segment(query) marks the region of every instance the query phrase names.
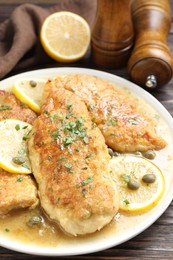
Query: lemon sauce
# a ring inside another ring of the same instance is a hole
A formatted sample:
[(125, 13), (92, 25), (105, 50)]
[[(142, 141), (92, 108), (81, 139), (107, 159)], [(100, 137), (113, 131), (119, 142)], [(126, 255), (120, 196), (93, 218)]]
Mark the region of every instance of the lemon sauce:
[[(76, 237), (72, 237), (65, 234), (60, 229), (57, 224), (51, 221), (44, 213), (40, 206), (33, 210), (17, 210), (10, 213), (6, 216), (2, 216), (0, 219), (0, 234), (11, 239), (17, 240), (23, 243), (48, 247), (60, 247), (65, 244), (76, 245), (80, 242), (95, 241), (101, 237), (107, 237), (110, 235), (118, 236), (130, 231), (147, 219), (152, 212), (156, 212), (157, 208), (164, 198), (166, 193), (170, 188), (173, 183), (173, 176), (172, 172), (173, 166), (173, 136), (168, 126), (160, 116), (158, 111), (156, 111), (148, 104), (143, 100), (133, 95), (128, 89), (125, 88), (121, 91), (128, 96), (128, 98), (132, 99), (143, 113), (151, 116), (157, 125), (157, 130), (160, 135), (164, 138), (168, 145), (163, 149), (159, 151), (156, 151), (156, 157), (151, 161), (157, 165), (162, 172), (165, 180), (165, 190), (163, 196), (156, 206), (149, 211), (144, 213), (138, 214), (132, 214), (119, 211), (114, 218), (113, 221), (100, 231), (90, 235)], [(34, 216), (41, 216), (41, 223), (37, 225), (29, 225), (29, 220)]]

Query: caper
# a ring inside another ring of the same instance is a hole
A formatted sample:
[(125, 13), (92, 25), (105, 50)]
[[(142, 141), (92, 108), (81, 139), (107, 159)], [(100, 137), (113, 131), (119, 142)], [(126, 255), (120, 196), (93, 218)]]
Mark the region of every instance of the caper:
[(108, 149), (109, 154), (112, 158), (114, 153), (113, 150), (111, 148), (108, 148)]
[(35, 225), (40, 225), (42, 222), (42, 218), (39, 216), (32, 216), (27, 223), (28, 226), (31, 227)]
[(121, 154), (117, 152), (114, 152), (113, 155), (115, 157), (119, 156)]
[(18, 156), (17, 157), (13, 157), (12, 159), (13, 163), (17, 164), (18, 165), (23, 165), (21, 164), (25, 163), (26, 159), (25, 161), (25, 158)]
[(37, 86), (37, 82), (33, 80), (32, 80), (29, 82), (31, 87), (36, 87)]
[(142, 181), (149, 184), (150, 183), (154, 183), (156, 181), (156, 177), (155, 174), (145, 174), (142, 179)]
[(137, 181), (131, 179), (128, 183), (127, 186), (128, 188), (132, 190), (136, 190), (140, 187), (140, 183)]
[(142, 153), (145, 158), (152, 160), (155, 158), (156, 154), (153, 150), (149, 150), (147, 151)]
[(138, 151), (136, 151), (135, 154), (137, 156), (142, 156), (142, 153)]

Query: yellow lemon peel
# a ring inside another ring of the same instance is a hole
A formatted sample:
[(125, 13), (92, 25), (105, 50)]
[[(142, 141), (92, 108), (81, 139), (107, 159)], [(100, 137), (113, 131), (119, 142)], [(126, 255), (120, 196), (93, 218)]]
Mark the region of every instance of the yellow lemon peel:
[[(140, 213), (145, 212), (151, 209), (158, 203), (162, 196), (164, 192), (165, 187), (165, 183), (164, 178), (161, 171), (155, 164), (148, 160), (144, 158), (135, 156), (127, 155), (119, 156), (111, 159), (109, 164), (109, 168), (112, 178), (116, 182), (120, 197), (120, 210), (128, 212)], [(151, 183), (147, 183), (142, 180), (144, 175), (147, 175), (150, 174), (150, 176), (154, 176), (155, 180)], [(135, 182), (136, 188), (130, 187), (129, 182)]]

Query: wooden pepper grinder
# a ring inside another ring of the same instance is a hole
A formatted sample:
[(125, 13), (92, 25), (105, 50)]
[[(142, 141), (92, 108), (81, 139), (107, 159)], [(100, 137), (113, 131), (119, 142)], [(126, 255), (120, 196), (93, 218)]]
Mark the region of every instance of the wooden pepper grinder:
[(131, 0), (97, 0), (97, 10), (95, 22), (92, 32), (91, 44), (92, 48), (92, 58), (95, 64), (102, 67), (107, 68), (118, 68), (122, 67), (126, 65), (133, 45), (133, 35), (134, 37), (131, 15)]
[(158, 87), (164, 85), (172, 78), (173, 74), (173, 61), (170, 50), (167, 45), (167, 37), (170, 29), (171, 23), (171, 12), (169, 2), (168, 0), (135, 0), (132, 5), (132, 16), (136, 38), (135, 41), (134, 49), (128, 63), (128, 71), (130, 75), (132, 81), (143, 87), (148, 88), (153, 88)]

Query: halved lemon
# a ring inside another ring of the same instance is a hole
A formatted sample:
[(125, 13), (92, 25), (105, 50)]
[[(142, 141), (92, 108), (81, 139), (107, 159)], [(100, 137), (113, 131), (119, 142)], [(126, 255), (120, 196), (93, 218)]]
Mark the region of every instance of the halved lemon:
[(114, 181), (116, 182), (120, 197), (120, 209), (127, 212), (133, 212), (140, 213), (145, 212), (151, 209), (158, 203), (162, 196), (164, 192), (165, 187), (165, 183), (164, 178), (160, 169), (153, 163), (148, 160), (141, 157), (134, 156), (128, 155), (120, 156), (111, 159), (109, 166), (110, 172)]
[(42, 79), (28, 79), (23, 78), (16, 80), (13, 84), (13, 92), (16, 97), (22, 102), (26, 104), (33, 110), (37, 113), (40, 113), (40, 108), (41, 100), (43, 92), (45, 86), (46, 80)]
[(0, 167), (9, 172), (14, 173), (28, 174), (31, 173), (31, 167), (30, 162), (28, 156), (27, 145), (27, 141), (29, 137), (29, 134), (33, 126), (25, 122), (18, 120), (8, 119), (6, 120), (0, 121)]
[(63, 62), (70, 62), (78, 60), (84, 56), (88, 50), (90, 43), (91, 35), (90, 28), (86, 20), (80, 16), (74, 13), (65, 11), (60, 11), (62, 12), (57, 12), (52, 14), (47, 17), (43, 23), (40, 34), (40, 39), (43, 47), (45, 51), (49, 56), (58, 61)]

